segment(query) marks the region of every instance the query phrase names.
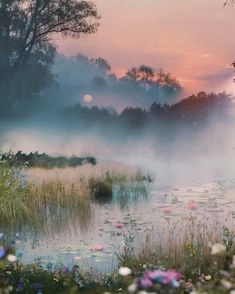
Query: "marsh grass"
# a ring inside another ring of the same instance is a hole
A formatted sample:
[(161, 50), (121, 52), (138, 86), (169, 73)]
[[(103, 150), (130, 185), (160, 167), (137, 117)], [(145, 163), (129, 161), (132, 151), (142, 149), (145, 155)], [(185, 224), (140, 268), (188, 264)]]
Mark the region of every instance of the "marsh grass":
[[(119, 266), (125, 266), (131, 268), (135, 275), (139, 275), (145, 267), (157, 266), (164, 269), (173, 268), (183, 273), (185, 279), (197, 280), (200, 275), (215, 275), (216, 270), (214, 260), (211, 254), (210, 244), (218, 243), (229, 244), (226, 250), (230, 253), (235, 251), (234, 244), (234, 234), (227, 228), (215, 223), (210, 223), (209, 220), (200, 220), (194, 217), (189, 216), (172, 225), (167, 224), (165, 228), (164, 227), (154, 228), (144, 235), (140, 236), (135, 235), (131, 232), (124, 237), (124, 246), (123, 251), (117, 254)], [(141, 240), (143, 240), (141, 246), (138, 246)]]
[[(92, 219), (92, 203), (97, 202), (101, 204), (109, 202), (113, 200), (114, 192), (118, 186), (122, 192), (123, 197), (127, 202), (130, 195), (136, 194), (136, 200), (140, 194), (147, 193), (145, 188), (141, 189), (142, 185), (145, 187), (146, 177), (138, 168), (129, 168), (119, 164), (117, 165), (105, 165), (91, 166), (89, 165), (80, 167), (59, 169), (58, 168), (47, 170), (39, 168), (33, 169), (25, 169), (26, 187), (24, 192), (23, 203), (32, 214), (32, 216), (29, 222), (35, 221), (37, 225), (37, 230), (63, 230), (69, 225), (75, 224), (79, 224), (80, 229), (86, 230)], [(119, 200), (121, 208), (124, 199)]]
[(10, 168), (6, 162), (0, 162), (0, 224), (6, 226), (10, 225), (19, 226), (26, 222), (30, 220), (32, 216), (32, 212), (27, 203), (27, 195), (28, 191), (27, 188), (22, 185), (21, 179), (17, 171)]

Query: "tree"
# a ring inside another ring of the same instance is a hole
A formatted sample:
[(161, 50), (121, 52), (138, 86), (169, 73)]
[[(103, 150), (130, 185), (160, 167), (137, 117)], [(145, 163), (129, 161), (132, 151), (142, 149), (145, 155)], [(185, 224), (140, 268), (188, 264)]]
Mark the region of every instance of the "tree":
[(157, 74), (157, 82), (159, 86), (171, 89), (175, 89), (176, 90), (181, 88), (179, 82), (169, 73), (164, 73), (164, 72), (161, 68)]
[(108, 74), (111, 70), (111, 67), (107, 60), (104, 59), (99, 57), (100, 58), (92, 59), (90, 61), (91, 63), (95, 69), (100, 75), (104, 76)]
[(0, 97), (1, 109), (3, 105), (11, 105), (16, 97), (19, 99), (25, 95), (22, 92), (30, 90), (33, 94), (52, 82), (52, 78), (50, 70), (56, 50), (53, 40), (54, 35), (59, 33), (64, 37), (78, 38), (82, 35), (87, 35), (96, 32), (98, 25), (99, 15), (93, 2), (72, 0), (0, 0)]
[(180, 90), (181, 88), (180, 84), (179, 83), (170, 73), (166, 73), (161, 69), (157, 72), (151, 67), (146, 65), (142, 65), (138, 67), (133, 67), (127, 71), (126, 76), (125, 74), (124, 80), (137, 82), (147, 89), (151, 87), (158, 87), (163, 88), (166, 90)]
[(153, 69), (149, 66), (145, 65), (142, 65), (138, 67), (133, 67), (127, 71), (125, 78), (128, 80), (137, 81), (141, 82), (144, 84), (151, 83), (153, 80), (155, 74)]

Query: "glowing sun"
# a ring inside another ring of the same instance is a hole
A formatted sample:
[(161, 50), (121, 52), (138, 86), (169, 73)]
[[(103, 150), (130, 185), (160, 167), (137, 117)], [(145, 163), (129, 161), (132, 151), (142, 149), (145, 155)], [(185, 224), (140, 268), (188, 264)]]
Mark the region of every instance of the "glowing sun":
[(87, 94), (88, 95), (84, 95), (83, 97), (83, 101), (86, 103), (90, 103), (93, 99), (93, 97), (92, 96)]

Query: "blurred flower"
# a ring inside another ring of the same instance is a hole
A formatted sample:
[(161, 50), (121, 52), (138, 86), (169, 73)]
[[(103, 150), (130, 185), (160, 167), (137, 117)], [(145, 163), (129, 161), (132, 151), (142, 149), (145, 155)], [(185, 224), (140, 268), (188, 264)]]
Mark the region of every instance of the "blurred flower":
[(115, 228), (121, 229), (123, 226), (124, 225), (120, 222), (118, 222), (115, 224)]
[(232, 287), (232, 283), (231, 282), (224, 279), (223, 280), (222, 278), (221, 283), (223, 286), (224, 287), (227, 289), (231, 289)]
[(7, 260), (12, 263), (16, 262), (17, 258), (15, 255), (10, 254), (7, 256)]
[(119, 270), (119, 275), (123, 276), (127, 276), (132, 274), (132, 270), (130, 268), (126, 267), (121, 267)]
[(135, 293), (137, 291), (138, 287), (139, 286), (135, 283), (131, 283), (133, 284), (129, 285), (128, 290), (130, 293)]
[(186, 208), (192, 210), (196, 210), (198, 207), (197, 201), (196, 203), (194, 200), (191, 200), (187, 203)]
[(206, 275), (205, 278), (206, 282), (207, 281), (211, 280), (211, 275)]
[(0, 260), (4, 258), (6, 255), (6, 249), (5, 248), (1, 246), (0, 249)]
[(226, 248), (223, 244), (217, 243), (213, 245), (212, 244), (211, 250), (211, 254), (214, 255), (220, 254), (225, 252), (226, 250)]
[(138, 284), (139, 288), (143, 289), (147, 289), (152, 287), (153, 286), (153, 282), (151, 281), (149, 277), (145, 276), (143, 277), (138, 280)]
[(90, 250), (99, 251), (103, 251), (104, 249), (104, 248), (101, 244), (97, 244)]

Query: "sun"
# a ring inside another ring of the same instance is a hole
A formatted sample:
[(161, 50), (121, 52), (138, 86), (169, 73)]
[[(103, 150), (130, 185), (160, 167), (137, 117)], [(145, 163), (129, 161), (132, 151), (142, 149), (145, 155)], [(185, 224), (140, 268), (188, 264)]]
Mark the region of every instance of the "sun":
[(87, 94), (83, 96), (83, 100), (85, 103), (89, 103), (92, 102), (93, 98), (91, 95)]

